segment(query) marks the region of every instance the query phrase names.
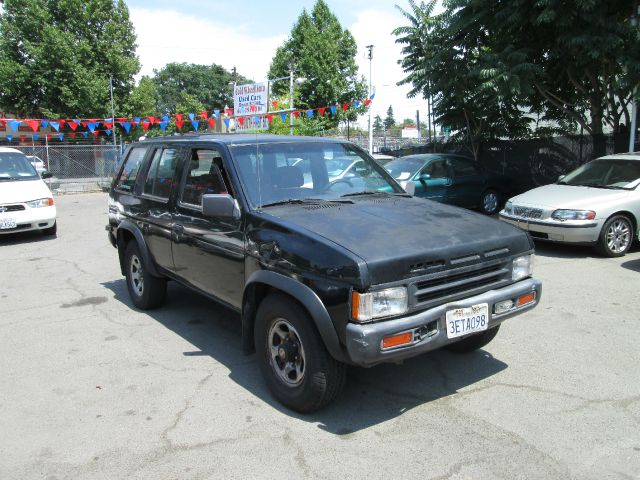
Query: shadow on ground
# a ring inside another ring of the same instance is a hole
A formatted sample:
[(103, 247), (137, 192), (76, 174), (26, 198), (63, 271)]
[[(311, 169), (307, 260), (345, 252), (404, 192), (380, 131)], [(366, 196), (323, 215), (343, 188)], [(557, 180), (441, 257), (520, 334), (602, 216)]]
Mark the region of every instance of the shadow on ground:
[[(148, 312), (151, 317), (186, 340), (195, 347), (194, 351), (184, 352), (183, 356), (208, 355), (229, 369), (231, 379), (254, 395), (285, 414), (307, 422), (317, 423), (319, 428), (338, 435), (346, 435), (386, 421), (414, 408), (454, 394), (463, 388), (472, 385), (505, 369), (507, 365), (483, 350), (467, 355), (456, 355), (442, 350), (411, 359), (400, 365), (392, 364), (379, 365), (370, 369), (351, 367), (345, 389), (334, 403), (317, 413), (306, 415), (300, 415), (279, 404), (270, 394), (261, 377), (255, 355), (243, 356), (241, 345), (241, 328), (239, 314), (224, 307), (174, 282), (169, 282), (167, 303), (160, 309)], [(102, 284), (115, 294), (115, 299), (133, 308), (128, 295), (125, 279)], [(176, 363), (184, 360), (176, 357)]]
[(621, 265), (623, 268), (637, 272), (640, 272), (640, 259), (635, 259), (637, 260), (632, 260), (622, 263)]
[(26, 244), (31, 243), (52, 241), (56, 239), (56, 236), (48, 235), (43, 235), (41, 231), (29, 231), (27, 232), (19, 232), (8, 234), (4, 234), (0, 235), (0, 246), (9, 245)]
[[(540, 255), (545, 257), (573, 259), (588, 258), (607, 258), (600, 254), (591, 246), (579, 245), (574, 245), (541, 241), (535, 241), (535, 251), (536, 255)], [(640, 252), (640, 243), (635, 242), (629, 250), (628, 253), (635, 253)]]

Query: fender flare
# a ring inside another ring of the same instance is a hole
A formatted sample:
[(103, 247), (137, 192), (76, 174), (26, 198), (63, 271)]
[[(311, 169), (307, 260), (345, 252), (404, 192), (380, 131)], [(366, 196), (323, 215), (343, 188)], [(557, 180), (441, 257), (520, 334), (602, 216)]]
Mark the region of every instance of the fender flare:
[(255, 309), (251, 307), (250, 301), (247, 297), (247, 292), (252, 284), (258, 283), (268, 285), (289, 295), (301, 303), (308, 311), (328, 351), (335, 360), (346, 362), (347, 358), (341, 346), (332, 320), (321, 300), (314, 291), (302, 283), (291, 278), (275, 272), (264, 270), (260, 270), (252, 273), (245, 285), (245, 293), (242, 305), (242, 328), (243, 344), (245, 351), (253, 345), (253, 329), (255, 314)]
[(162, 276), (158, 271), (149, 251), (147, 244), (140, 229), (136, 224), (129, 220), (124, 220), (118, 225), (116, 234), (118, 249), (120, 260), (121, 271), (123, 275), (125, 274), (124, 257), (124, 250), (125, 246), (122, 235), (119, 231), (125, 230), (131, 233), (134, 237), (140, 251), (145, 266), (153, 276), (162, 277)]

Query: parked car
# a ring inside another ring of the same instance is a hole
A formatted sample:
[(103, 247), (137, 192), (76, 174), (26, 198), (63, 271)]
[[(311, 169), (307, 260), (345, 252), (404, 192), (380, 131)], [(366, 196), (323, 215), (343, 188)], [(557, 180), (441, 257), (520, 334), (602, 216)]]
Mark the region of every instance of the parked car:
[(40, 230), (46, 235), (55, 235), (57, 230), (56, 215), (56, 209), (51, 192), (42, 179), (51, 176), (46, 171), (40, 176), (24, 154), (18, 150), (4, 147), (0, 147), (0, 234), (13, 233), (19, 231)]
[(44, 161), (37, 156), (33, 155), (26, 155), (27, 158), (34, 167), (39, 175), (41, 175), (45, 170), (46, 172), (46, 167)]
[[(153, 138), (130, 146), (110, 190), (108, 236), (116, 251), (133, 305), (142, 309), (158, 308), (165, 300), (167, 280), (175, 280), (240, 312), (244, 352), (256, 351), (259, 366), (271, 392), (284, 404), (297, 411), (310, 412), (327, 404), (337, 396), (345, 381), (347, 364), (366, 366), (398, 361), (442, 347), (458, 352), (469, 352), (483, 347), (494, 338), (502, 321), (535, 307), (541, 295), (541, 283), (532, 278), (533, 243), (525, 232), (492, 218), (408, 195), (368, 154), (349, 142), (333, 139), (241, 134), (206, 135)], [(335, 160), (344, 158), (357, 167), (352, 177), (334, 178)], [(299, 161), (308, 162), (309, 185)]]
[(469, 208), (479, 209), (483, 213), (491, 215), (497, 212), (501, 205), (507, 183), (504, 177), (490, 173), (471, 159), (460, 155), (448, 154), (416, 154), (397, 158), (385, 164), (384, 168), (404, 187), (409, 183), (415, 184), (415, 195), (443, 203)]
[(386, 164), (391, 161), (395, 159), (396, 157), (389, 155), (377, 153), (374, 153), (372, 156), (379, 164), (384, 166)]
[(592, 245), (605, 256), (616, 257), (626, 254), (639, 233), (640, 209), (640, 153), (605, 156), (587, 163), (560, 178), (557, 183), (536, 188), (510, 199), (500, 213), (500, 218), (527, 231), (536, 239), (567, 243)]

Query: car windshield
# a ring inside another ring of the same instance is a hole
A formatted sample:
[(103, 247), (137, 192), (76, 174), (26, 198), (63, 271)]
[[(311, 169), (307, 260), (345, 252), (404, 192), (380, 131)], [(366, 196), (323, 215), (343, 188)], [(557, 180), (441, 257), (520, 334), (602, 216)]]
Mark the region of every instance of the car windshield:
[(246, 194), (253, 207), (258, 208), (276, 204), (310, 202), (337, 201), (348, 202), (353, 197), (359, 195), (377, 194), (384, 195), (404, 193), (382, 168), (355, 146), (343, 143), (313, 142), (283, 142), (236, 145), (230, 147), (232, 155)]
[(384, 167), (395, 179), (399, 181), (411, 179), (425, 164), (425, 160), (417, 158), (401, 158), (391, 161), (384, 165)]
[(558, 183), (576, 186), (586, 186), (600, 188), (623, 189), (634, 189), (640, 182), (640, 161), (617, 159), (598, 159), (581, 166), (561, 179)]
[(0, 181), (25, 180), (30, 180), (39, 177), (35, 169), (24, 154), (16, 152), (0, 152)]

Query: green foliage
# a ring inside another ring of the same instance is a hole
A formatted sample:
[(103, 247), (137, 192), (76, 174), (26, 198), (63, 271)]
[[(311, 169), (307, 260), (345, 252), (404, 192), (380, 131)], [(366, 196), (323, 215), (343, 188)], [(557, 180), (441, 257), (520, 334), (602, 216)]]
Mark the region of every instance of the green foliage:
[(372, 127), (373, 131), (374, 134), (379, 135), (383, 133), (384, 129), (384, 125), (382, 119), (379, 115), (375, 115)]
[(396, 125), (395, 119), (394, 118), (393, 109), (391, 105), (390, 105), (387, 111), (386, 117), (385, 117), (384, 121), (384, 125), (386, 130), (389, 130)]
[[(296, 77), (303, 77), (307, 80), (296, 86), (295, 108), (301, 110), (345, 103), (349, 104), (366, 99), (368, 90), (366, 83), (362, 77), (358, 77), (358, 70), (355, 60), (357, 48), (354, 38), (348, 30), (342, 28), (339, 22), (323, 0), (318, 0), (310, 14), (304, 9), (293, 27), (289, 39), (278, 48), (270, 66), (269, 75), (270, 79), (289, 76), (290, 65), (294, 66)], [(362, 107), (356, 110), (351, 108), (346, 114), (339, 108), (336, 117), (328, 116), (313, 119), (323, 129), (331, 128), (341, 120), (348, 118), (354, 120), (367, 109)], [(275, 95), (284, 98), (288, 98), (289, 83), (286, 79), (274, 82), (272, 88)]]
[(123, 0), (6, 0), (0, 18), (0, 108), (24, 117), (110, 117), (109, 75), (113, 76), (114, 95), (117, 109), (116, 116), (122, 113), (120, 106), (127, 103), (134, 83), (133, 78), (140, 68), (135, 52), (135, 35), (127, 7)]
[[(154, 80), (157, 90), (157, 111), (163, 114), (170, 114), (176, 112), (178, 105), (184, 104), (182, 94), (187, 94), (199, 102), (203, 110), (223, 109), (225, 105), (233, 106), (233, 98), (232, 85), (234, 78), (231, 72), (216, 64), (208, 65), (202, 65), (182, 63), (170, 63), (161, 69), (154, 71)], [(241, 75), (235, 79), (239, 85), (252, 82)]]
[(151, 78), (147, 76), (143, 76), (137, 86), (135, 86), (123, 113), (128, 117), (137, 116), (148, 116), (157, 114), (157, 89), (155, 81)]
[(400, 62), (407, 77), (401, 83), (412, 85), (411, 95), (433, 96), (436, 122), (450, 126), (466, 139), (474, 154), (484, 139), (500, 137), (518, 138), (545, 124), (567, 133), (574, 133), (579, 125), (594, 136), (602, 133), (604, 127), (617, 129), (622, 121), (628, 124), (631, 93), (640, 80), (640, 46), (637, 23), (631, 20), (635, 8), (629, 0), (511, 0), (507, 2), (488, 2), (484, 0), (446, 0), (444, 13), (434, 16), (435, 1), (417, 3), (409, 0), (410, 11), (400, 10), (409, 23), (396, 29), (397, 42), (402, 44), (404, 57)]

